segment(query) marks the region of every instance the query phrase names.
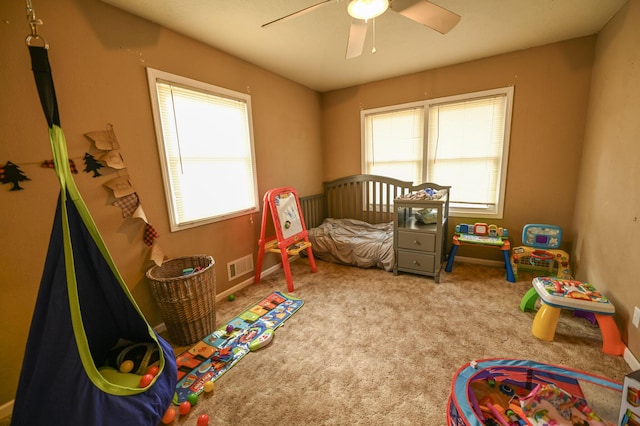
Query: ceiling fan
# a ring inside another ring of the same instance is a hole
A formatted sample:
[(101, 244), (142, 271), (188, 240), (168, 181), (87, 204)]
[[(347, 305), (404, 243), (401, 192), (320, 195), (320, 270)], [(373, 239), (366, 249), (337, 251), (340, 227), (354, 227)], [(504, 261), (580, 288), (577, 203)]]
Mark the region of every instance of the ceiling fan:
[[(444, 34), (451, 30), (462, 18), (457, 14), (426, 0), (351, 0), (348, 5), (347, 10), (352, 19), (346, 53), (346, 60), (360, 56), (363, 50), (368, 27), (368, 21), (373, 19), (389, 10), (404, 16), (412, 20)], [(261, 25), (263, 28), (268, 26), (312, 11), (334, 0), (325, 0)], [(373, 50), (375, 54), (375, 45)]]

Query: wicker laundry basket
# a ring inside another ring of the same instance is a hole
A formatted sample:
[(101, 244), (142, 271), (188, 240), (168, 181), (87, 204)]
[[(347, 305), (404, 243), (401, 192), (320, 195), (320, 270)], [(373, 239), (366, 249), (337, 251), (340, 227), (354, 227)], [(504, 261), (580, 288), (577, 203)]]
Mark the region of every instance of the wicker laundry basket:
[[(182, 345), (187, 345), (198, 341), (215, 330), (215, 262), (211, 256), (200, 255), (171, 259), (149, 269), (146, 274), (149, 281), (152, 293), (167, 329), (170, 341), (175, 344)], [(198, 269), (191, 273), (184, 275), (183, 271), (188, 268)]]

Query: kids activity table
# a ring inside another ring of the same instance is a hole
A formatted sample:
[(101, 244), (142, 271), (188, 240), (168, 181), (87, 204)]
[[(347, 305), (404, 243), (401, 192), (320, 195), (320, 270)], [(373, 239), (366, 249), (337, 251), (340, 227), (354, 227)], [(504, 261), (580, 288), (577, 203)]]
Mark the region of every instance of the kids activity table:
[(450, 252), (445, 270), (447, 272), (451, 272), (453, 268), (454, 260), (458, 249), (460, 245), (473, 245), (497, 248), (502, 251), (505, 264), (506, 274), (506, 280), (512, 283), (516, 281), (512, 267), (509, 254), (510, 250), (510, 243), (507, 238), (496, 236), (478, 235), (457, 234), (453, 236), (452, 247)]
[(554, 277), (537, 277), (532, 280), (533, 286), (522, 299), (521, 310), (532, 310), (538, 296), (543, 303), (535, 316), (532, 327), (532, 332), (534, 336), (542, 340), (553, 341), (561, 309), (588, 312), (594, 315), (601, 331), (603, 342), (603, 353), (619, 356), (624, 353), (625, 346), (621, 339), (619, 330), (613, 318), (616, 309), (613, 304), (591, 284), (575, 280), (561, 279)]

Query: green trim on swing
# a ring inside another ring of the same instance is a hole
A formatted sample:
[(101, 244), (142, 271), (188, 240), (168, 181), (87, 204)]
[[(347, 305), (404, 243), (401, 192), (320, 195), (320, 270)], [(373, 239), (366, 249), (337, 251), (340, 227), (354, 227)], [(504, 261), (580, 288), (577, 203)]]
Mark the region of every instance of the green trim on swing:
[(117, 268), (82, 198), (73, 178), (69, 167), (66, 140), (61, 128), (55, 124), (49, 128), (49, 133), (55, 168), (61, 186), (61, 202), (66, 278), (73, 329), (77, 346), (84, 369), (93, 384), (101, 390), (110, 394), (122, 396), (135, 395), (143, 392), (153, 385), (164, 369), (165, 361), (162, 349), (152, 328), (147, 324), (150, 338), (154, 341), (158, 349), (160, 356), (159, 372), (151, 383), (145, 388), (123, 386), (108, 381), (99, 371), (94, 363), (90, 351), (81, 313), (73, 254), (73, 250), (66, 206), (67, 194), (76, 207), (86, 227), (123, 291), (138, 313), (143, 319), (144, 316), (136, 303)]

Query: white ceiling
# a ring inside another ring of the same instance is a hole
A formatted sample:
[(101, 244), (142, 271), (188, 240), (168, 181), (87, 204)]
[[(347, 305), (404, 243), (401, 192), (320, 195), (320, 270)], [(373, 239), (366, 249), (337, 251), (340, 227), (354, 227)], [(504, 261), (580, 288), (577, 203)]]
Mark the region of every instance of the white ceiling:
[(370, 24), (363, 55), (346, 61), (345, 54), (351, 20), (347, 12), (348, 0), (334, 0), (308, 13), (261, 28), (263, 24), (322, 1), (316, 0), (101, 0), (107, 3), (188, 36), (321, 92), (439, 67), (597, 33), (628, 0), (432, 0), (437, 4), (463, 16), (457, 26), (444, 35), (391, 11), (386, 12), (376, 19), (376, 54), (371, 53), (373, 34)]

